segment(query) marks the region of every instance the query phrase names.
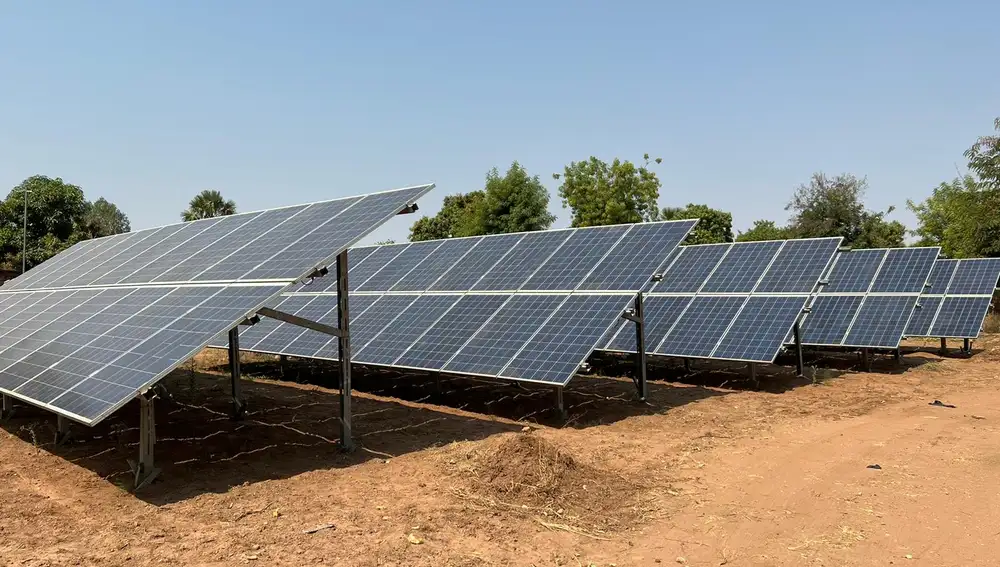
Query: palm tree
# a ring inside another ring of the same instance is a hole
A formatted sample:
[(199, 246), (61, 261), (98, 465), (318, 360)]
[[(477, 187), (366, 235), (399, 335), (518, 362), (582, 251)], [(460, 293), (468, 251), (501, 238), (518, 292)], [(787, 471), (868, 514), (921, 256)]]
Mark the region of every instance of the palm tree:
[(190, 221), (221, 216), (231, 215), (236, 213), (236, 203), (232, 200), (226, 200), (219, 191), (213, 190), (205, 190), (198, 194), (190, 201), (188, 209), (181, 213), (183, 221)]

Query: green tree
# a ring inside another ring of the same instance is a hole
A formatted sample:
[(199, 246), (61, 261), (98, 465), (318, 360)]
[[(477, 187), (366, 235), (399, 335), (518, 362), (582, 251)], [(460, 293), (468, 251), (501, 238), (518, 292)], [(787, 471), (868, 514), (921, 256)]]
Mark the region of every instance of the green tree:
[[(579, 162), (572, 162), (565, 167), (563, 174), (553, 174), (553, 178), (562, 181), (558, 191), (564, 207), (569, 207), (572, 212), (571, 227), (595, 226), (656, 220), (658, 213), (657, 202), (661, 184), (655, 172), (651, 171), (649, 155), (645, 154), (642, 166), (616, 158), (609, 164), (595, 157)], [(655, 158), (655, 164), (661, 164), (662, 158)]]
[(760, 241), (771, 240), (780, 240), (792, 238), (790, 231), (787, 227), (780, 227), (774, 221), (766, 220), (756, 220), (748, 230), (740, 232), (736, 238), (736, 242)]
[(480, 215), (479, 208), (485, 196), (483, 191), (473, 191), (469, 193), (449, 195), (444, 198), (441, 210), (432, 217), (422, 217), (413, 224), (410, 231), (410, 241), (414, 242), (418, 241), (467, 236), (482, 234), (480, 230)]
[(682, 208), (670, 207), (664, 208), (660, 214), (660, 220), (700, 219), (698, 223), (686, 238), (685, 244), (704, 244), (733, 242), (734, 238), (732, 227), (733, 218), (731, 213), (715, 209), (703, 204), (695, 204), (691, 203)]
[(204, 190), (193, 198), (190, 202), (188, 208), (181, 213), (182, 220), (187, 221), (231, 215), (236, 213), (236, 203), (232, 200), (226, 200), (219, 191), (213, 190)]
[[(1000, 135), (981, 137), (963, 154), (969, 161), (969, 169), (978, 176), (979, 183), (983, 189), (1000, 191)], [(1000, 116), (994, 120), (994, 128), (1000, 134)]]
[(543, 230), (548, 229), (555, 220), (555, 216), (548, 212), (549, 195), (538, 176), (530, 176), (516, 160), (502, 177), (496, 167), (487, 173), (485, 186), (482, 199), (475, 204), (472, 214), (479, 217), (471, 221), (477, 225), (473, 232), (479, 234), (495, 234)]
[[(102, 198), (92, 203), (87, 201), (81, 187), (64, 182), (62, 179), (36, 175), (26, 179), (12, 190), (0, 206), (0, 262), (6, 269), (20, 269), (22, 257), (29, 268), (42, 262), (80, 240), (122, 232), (129, 230), (128, 219), (116, 206)], [(28, 191), (27, 224), (27, 252), (23, 253), (25, 189)]]
[(394, 239), (387, 239), (383, 240), (377, 241), (374, 243), (376, 246), (391, 245), (392, 245), (396, 243)]
[(1000, 256), (1000, 191), (984, 188), (971, 174), (941, 184), (935, 189), (930, 197), (919, 203), (909, 200), (907, 206), (917, 216), (918, 226), (912, 233), (919, 238), (917, 244), (923, 246), (941, 246), (943, 254), (956, 258)]
[(886, 221), (885, 217), (892, 212), (892, 208), (884, 212), (869, 211), (864, 207), (863, 199), (868, 187), (866, 179), (844, 174), (831, 178), (821, 173), (815, 173), (808, 185), (799, 186), (785, 209), (793, 212), (789, 225), (790, 234), (798, 238), (843, 236), (845, 245), (856, 247), (889, 246), (902, 246), (906, 228), (897, 221)]
[(92, 203), (88, 204), (87, 210), (83, 213), (80, 229), (81, 235), (87, 238), (94, 238), (130, 232), (130, 223), (126, 215), (115, 205), (102, 197)]

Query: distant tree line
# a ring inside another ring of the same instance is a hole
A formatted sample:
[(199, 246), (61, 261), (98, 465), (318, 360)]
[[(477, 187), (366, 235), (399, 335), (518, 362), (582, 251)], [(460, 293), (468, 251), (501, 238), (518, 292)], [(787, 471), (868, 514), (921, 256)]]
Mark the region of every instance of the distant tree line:
[[(784, 224), (768, 219), (756, 220), (749, 229), (734, 236), (731, 213), (702, 204), (690, 203), (682, 207), (658, 208), (661, 183), (653, 168), (663, 162), (661, 158), (650, 159), (647, 153), (639, 163), (616, 158), (609, 163), (595, 157), (569, 164), (552, 177), (561, 182), (558, 191), (563, 207), (570, 210), (572, 227), (581, 227), (698, 217), (699, 223), (685, 241), (690, 244), (843, 236), (845, 245), (857, 248), (904, 247), (907, 234), (916, 237), (916, 246), (941, 246), (945, 255), (956, 257), (1000, 256), (1000, 117), (993, 124), (998, 135), (980, 137), (964, 154), (968, 161), (969, 174), (941, 184), (922, 202), (907, 201), (907, 207), (917, 215), (918, 227), (909, 231), (900, 221), (888, 219), (895, 209), (871, 210), (864, 204), (869, 185), (866, 178), (847, 173), (832, 176), (819, 172), (794, 190), (786, 206), (790, 218)], [(447, 196), (439, 213), (419, 219), (411, 228), (410, 241), (549, 229), (555, 218), (548, 212), (549, 194), (537, 176), (531, 176), (516, 161), (502, 177), (495, 168), (487, 174), (484, 189)]]

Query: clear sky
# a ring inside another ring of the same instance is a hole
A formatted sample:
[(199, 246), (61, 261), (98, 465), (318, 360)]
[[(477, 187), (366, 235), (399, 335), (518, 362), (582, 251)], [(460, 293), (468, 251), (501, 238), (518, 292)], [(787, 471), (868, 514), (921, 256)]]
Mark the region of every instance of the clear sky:
[[(89, 199), (105, 196), (126, 211), (135, 229), (176, 222), (190, 197), (204, 188), (219, 189), (246, 211), (434, 181), (438, 188), (422, 202), (422, 212), (435, 213), (444, 195), (481, 188), (486, 170), (518, 160), (549, 187), (558, 227), (569, 224), (551, 176), (569, 162), (595, 155), (604, 159), (661, 156), (661, 206), (701, 202), (733, 212), (737, 230), (758, 218), (787, 219), (783, 206), (796, 186), (817, 170), (868, 176), (870, 207), (905, 209), (906, 198), (921, 199), (965, 164), (961, 153), (1000, 116), (999, 3), (986, 1), (696, 2), (527, 1), (379, 2), (273, 1), (67, 2), (33, 1), (0, 3), (0, 189), (5, 191), (33, 173), (57, 177), (83, 187)], [(370, 238), (405, 239), (412, 217), (399, 217)], [(893, 216), (912, 226), (913, 216), (901, 209)]]

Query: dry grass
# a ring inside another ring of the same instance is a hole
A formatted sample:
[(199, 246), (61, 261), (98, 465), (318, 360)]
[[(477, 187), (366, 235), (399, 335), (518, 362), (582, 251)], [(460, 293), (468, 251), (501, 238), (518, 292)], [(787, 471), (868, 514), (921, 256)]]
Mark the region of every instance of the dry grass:
[(983, 328), (986, 333), (1000, 333), (1000, 313), (994, 312), (990, 312), (987, 316), (984, 322)]

